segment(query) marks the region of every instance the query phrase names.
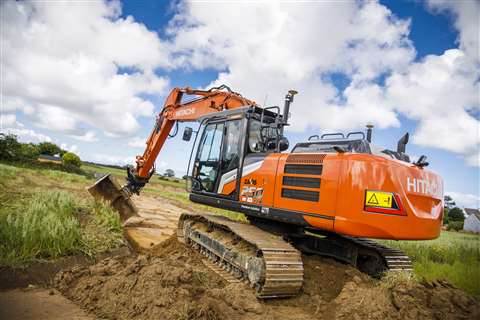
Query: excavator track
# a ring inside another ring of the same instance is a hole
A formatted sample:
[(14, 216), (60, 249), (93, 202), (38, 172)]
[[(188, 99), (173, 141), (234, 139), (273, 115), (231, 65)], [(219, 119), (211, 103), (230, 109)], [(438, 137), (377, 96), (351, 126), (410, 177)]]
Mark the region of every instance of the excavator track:
[(370, 239), (349, 237), (343, 236), (344, 238), (349, 240), (358, 245), (368, 249), (376, 252), (383, 260), (388, 271), (402, 271), (411, 272), (413, 271), (413, 267), (411, 259), (400, 249), (390, 248), (380, 244)]
[(267, 232), (249, 224), (233, 221), (223, 217), (204, 214), (182, 214), (179, 221), (177, 232), (178, 239), (206, 256), (214, 263), (220, 266), (238, 279), (249, 283), (256, 291), (257, 298), (272, 298), (296, 296), (303, 285), (303, 264), (300, 252), (280, 237)]
[(336, 234), (331, 236), (321, 237), (313, 235), (305, 235), (289, 238), (295, 247), (304, 253), (331, 257), (354, 266), (363, 272), (375, 277), (380, 277), (385, 271), (397, 271), (412, 272), (413, 268), (410, 258), (401, 250), (387, 247), (369, 239), (352, 237)]

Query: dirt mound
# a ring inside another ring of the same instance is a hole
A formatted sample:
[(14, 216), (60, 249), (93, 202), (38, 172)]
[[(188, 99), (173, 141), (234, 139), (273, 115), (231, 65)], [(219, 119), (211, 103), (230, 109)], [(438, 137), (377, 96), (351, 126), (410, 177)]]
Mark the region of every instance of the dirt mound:
[(351, 282), (347, 283), (334, 301), (337, 306), (336, 318), (341, 319), (400, 319), (404, 320), (415, 319), (480, 319), (480, 302), (467, 295), (462, 291), (445, 281), (441, 281), (418, 283), (407, 281), (387, 287), (383, 285), (372, 286)]
[(479, 302), (457, 289), (444, 282), (421, 284), (406, 282), (388, 286), (379, 283), (350, 267), (334, 261), (313, 256), (304, 256), (305, 284), (301, 294), (295, 298), (262, 301), (255, 298), (253, 290), (242, 284), (228, 284), (203, 264), (199, 255), (180, 244), (173, 236), (146, 255), (110, 258), (89, 267), (78, 267), (59, 273), (56, 278), (56, 286), (65, 295), (96, 315), (104, 318), (125, 319), (293, 319), (414, 319), (418, 318), (455, 319), (473, 318), (478, 316)]

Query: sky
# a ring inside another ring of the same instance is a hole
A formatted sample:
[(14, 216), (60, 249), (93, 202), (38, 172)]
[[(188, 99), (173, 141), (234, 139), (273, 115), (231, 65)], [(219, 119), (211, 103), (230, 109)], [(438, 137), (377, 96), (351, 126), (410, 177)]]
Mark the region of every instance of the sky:
[[(366, 123), (374, 123), (373, 143), (395, 150), (397, 141), (406, 131), (412, 135), (406, 150), (414, 159), (426, 154), (431, 168), (444, 178), (446, 192), (461, 206), (480, 207), (480, 125), (480, 86), (479, 27), (480, 1), (299, 1), (133, 1), (1, 1), (0, 131), (16, 134), (23, 142), (52, 141), (89, 161), (123, 165), (134, 161), (135, 155), (142, 154), (147, 137), (168, 93), (175, 87), (207, 88), (223, 83), (262, 105), (282, 105), (283, 97), (290, 88), (299, 92), (291, 109), (291, 125), (286, 130), (291, 146), (313, 134), (364, 130)], [(157, 172), (171, 167), (179, 176), (186, 173), (191, 144), (182, 141), (181, 134), (167, 142), (156, 162)]]

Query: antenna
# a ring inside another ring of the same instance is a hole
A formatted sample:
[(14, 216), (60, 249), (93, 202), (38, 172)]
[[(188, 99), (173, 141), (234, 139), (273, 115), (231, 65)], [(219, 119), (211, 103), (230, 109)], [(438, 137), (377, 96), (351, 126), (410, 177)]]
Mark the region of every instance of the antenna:
[(268, 99), (268, 93), (266, 93), (265, 96), (263, 106), (264, 109), (266, 107), (266, 103)]

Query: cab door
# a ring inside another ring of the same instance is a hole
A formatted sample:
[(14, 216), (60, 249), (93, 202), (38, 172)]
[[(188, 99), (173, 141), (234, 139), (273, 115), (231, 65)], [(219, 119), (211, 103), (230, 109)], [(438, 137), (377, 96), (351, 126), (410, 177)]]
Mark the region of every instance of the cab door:
[(216, 123), (211, 123), (206, 125), (198, 148), (197, 155), (194, 165), (193, 172), (193, 176), (195, 183), (193, 186), (194, 190), (203, 192), (212, 193), (214, 192), (220, 166), (220, 159), (222, 144), (224, 133), (224, 122), (218, 122)]
[(196, 186), (192, 186), (195, 192), (207, 193), (210, 195), (234, 198), (238, 195), (236, 188), (237, 184), (238, 169), (242, 152), (242, 119), (234, 119), (211, 123), (206, 125), (198, 147), (197, 155), (194, 163), (193, 172), (193, 176)]

